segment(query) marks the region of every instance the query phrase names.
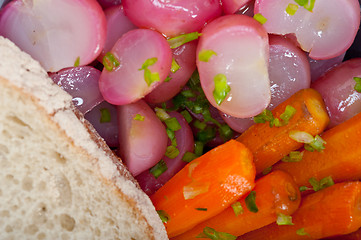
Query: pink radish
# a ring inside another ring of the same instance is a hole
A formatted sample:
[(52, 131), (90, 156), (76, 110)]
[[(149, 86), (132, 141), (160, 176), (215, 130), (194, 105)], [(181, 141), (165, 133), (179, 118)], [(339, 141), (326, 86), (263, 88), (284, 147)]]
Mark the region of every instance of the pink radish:
[(121, 4), (121, 0), (97, 0), (101, 6), (105, 9), (109, 8), (113, 6), (116, 6)]
[(106, 23), (105, 16), (99, 4), (93, 0), (50, 0), (44, 1), (18, 0), (14, 0), (3, 9), (0, 14), (0, 35), (9, 38), (23, 50), (39, 61), (44, 68), (50, 72), (55, 72), (63, 68), (72, 67), (76, 63), (80, 65), (87, 65), (96, 59), (104, 45), (106, 33)]
[(301, 7), (294, 0), (256, 0), (255, 5), (255, 14), (262, 14), (268, 21), (263, 25), (269, 33), (280, 34), (294, 34), (301, 47), (304, 51), (310, 52), (310, 57), (314, 59), (329, 59), (340, 55), (346, 51), (351, 45), (355, 37), (360, 24), (360, 6), (358, 0), (323, 0), (309, 1), (314, 3), (314, 7), (310, 6)]
[(221, 0), (222, 4), (222, 8), (224, 13), (227, 14), (232, 14), (236, 12), (251, 1), (252, 0)]
[(268, 61), (269, 57), (268, 48), (268, 36), (262, 25), (252, 18), (244, 15), (226, 15), (215, 20), (208, 24), (203, 30), (199, 42), (197, 50), (197, 63), (201, 84), (204, 92), (207, 98), (212, 105), (221, 111), (232, 116), (242, 118), (250, 117), (258, 114), (269, 105), (271, 95), (268, 74)]
[[(119, 39), (111, 50), (110, 60), (112, 64), (110, 69), (104, 68), (101, 75), (99, 83), (100, 90), (105, 100), (116, 105), (122, 105), (134, 102), (142, 98), (165, 80), (169, 73), (171, 68), (172, 58), (172, 53), (169, 45), (165, 38), (159, 33), (153, 30), (145, 29), (136, 29), (128, 32)], [(114, 66), (112, 61), (119, 63)]]
[(320, 92), (325, 102), (330, 118), (329, 127), (333, 127), (343, 122), (352, 117), (361, 111), (361, 94), (355, 90), (356, 82), (353, 77), (361, 77), (361, 58), (356, 58), (347, 61), (333, 68), (320, 77), (317, 81), (313, 83), (312, 88), (313, 88)]
[(73, 96), (73, 101), (76, 107), (84, 114), (90, 111), (94, 107), (100, 103), (104, 100), (99, 90), (98, 82), (101, 72), (98, 70), (90, 66), (85, 66), (83, 67), (75, 67), (63, 69), (56, 73), (52, 73), (49, 75), (55, 83), (66, 91)]
[(98, 60), (101, 62), (106, 53), (110, 51), (118, 39), (125, 33), (131, 30), (136, 28), (136, 26), (125, 16), (122, 5), (116, 5), (118, 6), (113, 6), (106, 9), (104, 11), (107, 22), (107, 32), (105, 44), (103, 49), (101, 53), (98, 57)]
[(165, 127), (153, 111), (142, 99), (137, 102), (126, 105), (118, 106), (119, 136), (119, 152), (122, 159), (128, 167), (130, 172), (135, 176), (156, 164), (163, 157), (166, 150), (168, 138)]
[(147, 95), (145, 96), (145, 100), (150, 103), (158, 103), (165, 102), (169, 100), (175, 96), (183, 87), (187, 82), (196, 68), (196, 53), (197, 43), (196, 41), (192, 41), (181, 46), (177, 48), (173, 49), (173, 58), (180, 68), (173, 73), (172, 71), (168, 77), (169, 81), (164, 82)]
[[(177, 112), (170, 112), (169, 115), (176, 118), (181, 126), (181, 130), (175, 131), (175, 138), (177, 143), (177, 147), (179, 151), (179, 155), (173, 159), (165, 156), (162, 158), (166, 164), (167, 170), (163, 173), (157, 178), (156, 178), (147, 170), (143, 172), (136, 177), (142, 189), (149, 195), (151, 195), (157, 190), (161, 187), (172, 177), (188, 163), (182, 160), (183, 157), (186, 152), (193, 152), (194, 145), (194, 141), (192, 131), (187, 122), (181, 114)], [(167, 144), (170, 145), (170, 139)]]
[(316, 60), (309, 58), (310, 67), (311, 71), (311, 81), (314, 82), (326, 72), (342, 62), (345, 56), (345, 53), (344, 53), (339, 56), (330, 59), (322, 60)]
[(198, 31), (203, 27), (205, 23), (221, 15), (221, 6), (218, 0), (180, 0), (164, 1), (142, 0), (123, 0), (122, 2), (126, 15), (130, 18), (133, 23), (139, 27), (155, 29), (168, 37), (173, 37), (182, 34)]

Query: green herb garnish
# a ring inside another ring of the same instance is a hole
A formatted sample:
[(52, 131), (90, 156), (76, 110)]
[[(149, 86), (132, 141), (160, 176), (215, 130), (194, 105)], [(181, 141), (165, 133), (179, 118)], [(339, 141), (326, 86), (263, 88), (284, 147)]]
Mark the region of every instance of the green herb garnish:
[(179, 64), (178, 64), (174, 58), (173, 57), (171, 67), (171, 71), (172, 73), (176, 73), (180, 68)]
[(74, 67), (78, 67), (80, 64), (80, 57), (77, 57), (77, 58), (74, 63)]
[(152, 167), (149, 171), (156, 179), (163, 173), (168, 169), (166, 163), (165, 164), (164, 160), (160, 160), (156, 165)]
[(163, 210), (157, 210), (157, 212), (159, 216), (163, 223), (167, 223), (170, 219), (170, 216)]
[(214, 82), (215, 88), (214, 86), (213, 96), (218, 106), (219, 105), (224, 101), (224, 100), (231, 89), (227, 82), (227, 79), (225, 75), (223, 74), (217, 74), (214, 78)]
[(241, 215), (239, 214), (243, 214), (244, 211), (242, 206), (240, 202), (236, 201), (238, 202), (233, 203), (231, 206), (236, 216)]
[(100, 123), (106, 123), (111, 121), (111, 116), (110, 112), (108, 108), (101, 108), (100, 111), (101, 112)]
[(287, 14), (291, 15), (291, 16), (295, 14), (297, 11), (299, 7), (298, 5), (290, 3), (290, 5), (289, 3), (286, 9)]
[(103, 58), (103, 60), (102, 62), (106, 70), (111, 72), (112, 71), (117, 67), (120, 66), (120, 62), (119, 61), (111, 52), (107, 52)]
[(256, 204), (256, 193), (255, 191), (251, 191), (247, 197), (245, 198), (245, 202), (248, 210), (252, 212), (256, 213), (258, 212), (258, 208)]
[(178, 47), (188, 42), (198, 39), (200, 35), (202, 34), (197, 32), (193, 32), (191, 33), (183, 34), (169, 39), (167, 40), (169, 44), (171, 49), (177, 48)]
[(143, 121), (145, 120), (145, 117), (139, 114), (135, 114), (137, 115), (133, 118), (134, 120)]
[(198, 235), (197, 234), (196, 238), (205, 238), (213, 240), (236, 240), (237, 238), (237, 237), (232, 235), (228, 233), (223, 232), (219, 232), (214, 229), (209, 227), (205, 227), (202, 232)]
[(155, 57), (147, 59), (143, 64), (142, 67), (137, 70), (141, 71), (144, 70), (144, 79), (148, 86), (150, 86), (153, 82), (160, 81), (159, 73), (155, 72), (153, 73), (149, 70), (148, 66), (149, 67), (155, 64), (155, 63), (159, 60)]
[(167, 147), (165, 154), (165, 156), (171, 159), (172, 159), (176, 158), (179, 154), (180, 153), (178, 148), (175, 146), (171, 145)]
[(267, 22), (267, 18), (265, 18), (262, 14), (258, 13), (256, 14), (255, 14), (253, 18), (261, 24), (263, 25), (264, 24)]
[(361, 93), (361, 78), (359, 77), (355, 77), (353, 78), (356, 83), (354, 87), (354, 91), (355, 90), (360, 93)]
[(280, 213), (278, 214), (277, 215), (277, 222), (276, 220), (277, 225), (295, 225), (292, 222), (292, 217), (287, 215), (285, 215), (281, 213)]
[(203, 49), (205, 50), (201, 50), (198, 55), (198, 57), (199, 61), (206, 62), (208, 62), (213, 55), (217, 56), (217, 53), (212, 50), (211, 50)]
[(313, 177), (309, 179), (309, 182), (313, 188), (313, 189), (315, 192), (331, 186), (334, 185), (334, 182), (331, 176), (329, 176), (324, 178), (319, 181), (317, 181), (317, 179)]
[(303, 152), (297, 151), (291, 151), (288, 156), (286, 156), (280, 160), (284, 161), (282, 162), (298, 162), (302, 160), (304, 152), (302, 151)]

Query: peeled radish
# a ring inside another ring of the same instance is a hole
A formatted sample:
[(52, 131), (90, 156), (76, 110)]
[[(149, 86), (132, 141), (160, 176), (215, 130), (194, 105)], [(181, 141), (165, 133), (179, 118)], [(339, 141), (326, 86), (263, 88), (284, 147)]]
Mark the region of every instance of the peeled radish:
[(155, 165), (163, 157), (166, 150), (168, 138), (165, 127), (153, 111), (143, 100), (138, 100), (140, 101), (131, 104), (118, 106), (119, 136), (119, 153), (122, 159), (128, 167), (130, 172), (135, 176)]
[[(294, 34), (302, 49), (310, 53), (310, 57), (314, 59), (329, 59), (340, 55), (346, 51), (351, 45), (355, 37), (360, 24), (360, 6), (358, 0), (318, 0), (314, 1), (314, 8), (302, 7), (292, 0), (256, 0), (255, 5), (255, 13), (261, 13), (268, 21), (263, 25), (269, 33), (280, 34)], [(292, 11), (290, 6), (296, 7), (296, 12)]]
[(26, 0), (14, 0), (1, 10), (0, 17), (0, 35), (9, 38), (24, 51), (40, 62), (43, 67), (49, 72), (54, 72), (67, 67), (72, 67), (76, 63), (80, 65), (87, 65), (96, 59), (104, 45), (106, 33), (106, 23), (105, 16), (99, 4), (93, 0), (40, 0), (36, 1)]
[(329, 127), (333, 127), (349, 119), (361, 111), (361, 94), (355, 90), (356, 82), (353, 78), (356, 77), (361, 77), (361, 58), (357, 58), (346, 61), (327, 72), (315, 82), (313, 83), (312, 88), (313, 88), (320, 92), (325, 102), (326, 107), (330, 116), (330, 120)]
[(268, 46), (268, 36), (262, 25), (252, 18), (244, 15), (226, 15), (215, 20), (208, 24), (204, 29), (200, 38), (197, 50), (197, 65), (201, 83), (204, 93), (211, 104), (222, 112), (235, 117), (244, 118), (256, 115), (263, 111), (268, 105), (271, 97), (268, 73), (268, 61), (269, 57)]
[(63, 89), (73, 96), (73, 102), (78, 109), (84, 114), (90, 111), (94, 107), (100, 103), (104, 100), (99, 90), (98, 82), (101, 72), (93, 67), (89, 66), (82, 67), (75, 67), (63, 69), (58, 72), (49, 74), (53, 81)]
[(219, 0), (180, 0), (164, 1), (142, 0), (123, 0), (122, 2), (126, 15), (130, 18), (133, 23), (139, 27), (155, 29), (168, 37), (173, 37), (184, 33), (188, 33), (198, 31), (203, 27), (205, 23), (221, 15), (221, 6)]
[(172, 58), (172, 53), (169, 45), (165, 38), (159, 33), (153, 30), (145, 29), (136, 29), (128, 32), (119, 39), (111, 50), (110, 65), (111, 69), (104, 68), (101, 75), (99, 83), (100, 90), (105, 100), (116, 105), (122, 105), (134, 102), (142, 98), (165, 80), (169, 73), (171, 68)]

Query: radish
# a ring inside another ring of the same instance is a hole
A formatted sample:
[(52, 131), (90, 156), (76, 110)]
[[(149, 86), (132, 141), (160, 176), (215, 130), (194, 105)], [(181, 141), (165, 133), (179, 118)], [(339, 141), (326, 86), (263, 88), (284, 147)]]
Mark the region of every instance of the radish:
[(56, 72), (63, 68), (70, 67), (77, 65), (87, 65), (96, 59), (104, 45), (106, 33), (106, 23), (105, 16), (99, 4), (93, 0), (39, 0), (35, 1), (29, 0), (14, 0), (7, 5), (1, 10), (0, 17), (0, 35), (9, 38), (24, 51), (30, 54), (34, 59), (38, 60), (45, 69), (49, 72)]
[(119, 39), (113, 47), (109, 56), (109, 62), (103, 70), (99, 82), (100, 90), (105, 100), (116, 105), (122, 105), (134, 102), (142, 98), (165, 80), (170, 72), (172, 60), (172, 53), (169, 45), (165, 38), (159, 33), (153, 30), (145, 29), (136, 29), (128, 32)]
[(167, 145), (168, 137), (164, 126), (153, 111), (142, 99), (137, 102), (126, 105), (118, 106), (119, 136), (119, 153), (122, 159), (128, 167), (130, 172), (135, 176), (155, 165), (164, 155)]
[(204, 92), (207, 98), (212, 105), (221, 111), (232, 116), (242, 118), (251, 117), (260, 113), (268, 106), (271, 97), (268, 73), (268, 61), (269, 57), (268, 46), (268, 36), (262, 25), (252, 18), (244, 15), (226, 15), (215, 20), (208, 24), (203, 30), (199, 42), (197, 50), (197, 63), (201, 84)]
[(236, 12), (242, 8), (252, 0), (221, 0), (223, 12), (226, 14), (232, 14)]
[(355, 37), (360, 24), (360, 6), (358, 0), (325, 0), (307, 1), (310, 5), (299, 6), (294, 0), (255, 0), (255, 14), (262, 14), (268, 21), (263, 25), (269, 33), (278, 34), (294, 34), (298, 42), (303, 50), (309, 52), (310, 57), (317, 60), (322, 59), (329, 59), (340, 55), (346, 51), (351, 45)]

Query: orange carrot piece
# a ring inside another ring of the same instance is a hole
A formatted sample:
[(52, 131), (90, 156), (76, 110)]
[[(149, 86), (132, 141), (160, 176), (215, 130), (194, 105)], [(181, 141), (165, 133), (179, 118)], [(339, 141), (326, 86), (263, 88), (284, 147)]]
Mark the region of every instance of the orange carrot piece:
[(299, 162), (285, 163), (283, 162), (275, 165), (273, 169), (283, 170), (290, 173), (294, 177), (295, 181), (298, 186), (310, 186), (309, 180), (312, 176), (318, 180), (326, 177), (331, 176), (334, 182), (340, 182), (354, 180), (361, 180), (361, 174), (361, 112), (359, 114), (345, 122), (325, 132), (321, 137), (326, 141), (325, 148), (322, 152), (313, 151), (313, 152), (305, 151), (302, 160)]
[(297, 186), (290, 175), (281, 171), (275, 171), (257, 180), (255, 188), (251, 191), (255, 191), (256, 195), (256, 205), (258, 209), (257, 213), (249, 211), (246, 206), (245, 200), (245, 196), (238, 200), (242, 207), (243, 213), (236, 215), (234, 210), (232, 207), (233, 205), (214, 217), (201, 223), (192, 229), (172, 239), (174, 240), (183, 240), (200, 239), (196, 237), (202, 232), (206, 226), (214, 229), (218, 232), (224, 232), (235, 236), (239, 236), (272, 223), (277, 220), (277, 215), (281, 213), (288, 216), (297, 210), (301, 200), (300, 193)]
[(254, 188), (255, 170), (251, 152), (242, 144), (234, 140), (230, 140), (224, 144), (217, 147), (189, 163), (168, 182), (153, 195), (151, 197), (156, 209), (164, 211), (169, 217), (168, 221), (165, 224), (169, 237), (173, 237), (186, 231), (203, 221), (221, 212), (239, 198)]
[(336, 236), (328, 238), (323, 239), (326, 240), (360, 240), (361, 238), (361, 228), (358, 229), (358, 230), (354, 232), (349, 234)]
[(361, 182), (342, 182), (304, 197), (299, 208), (292, 216), (293, 225), (278, 226), (275, 222), (269, 225), (241, 236), (239, 240), (288, 240), (311, 239), (318, 239), (343, 234), (347, 234), (356, 231), (361, 225)]
[(257, 174), (276, 163), (291, 152), (301, 147), (303, 144), (292, 140), (289, 136), (289, 132), (292, 130), (304, 131), (309, 133), (314, 136), (321, 133), (325, 129), (329, 122), (329, 118), (321, 95), (316, 91), (312, 89), (304, 89), (299, 91), (275, 108), (272, 112), (275, 118), (280, 118), (281, 114), (285, 111), (286, 106), (289, 105), (296, 109), (296, 113), (290, 120), (287, 125), (280, 127), (270, 127), (268, 122), (256, 124), (252, 126), (240, 136), (236, 139), (250, 149), (253, 154), (256, 168)]

